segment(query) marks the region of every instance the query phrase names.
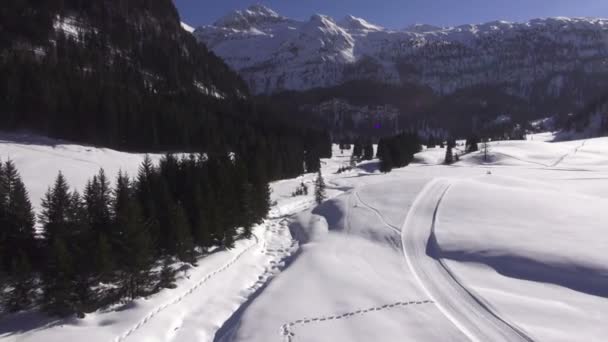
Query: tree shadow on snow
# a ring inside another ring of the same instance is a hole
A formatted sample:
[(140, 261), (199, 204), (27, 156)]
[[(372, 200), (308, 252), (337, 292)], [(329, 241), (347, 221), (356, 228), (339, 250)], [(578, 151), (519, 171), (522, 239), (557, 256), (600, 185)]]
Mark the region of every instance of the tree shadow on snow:
[(436, 256), (431, 254), (432, 257), (452, 260), (460, 262), (469, 262), (486, 264), (491, 267), (503, 276), (520, 279), (557, 285), (590, 295), (608, 298), (608, 270), (595, 269), (584, 266), (569, 264), (548, 264), (532, 259), (518, 256), (506, 255), (488, 255), (484, 253), (476, 253), (457, 251), (448, 251), (450, 252), (439, 251)]
[(76, 318), (59, 319), (50, 317), (43, 314), (31, 311), (33, 312), (23, 312), (7, 315), (3, 317), (0, 316), (0, 337), (7, 337), (24, 333), (48, 329), (60, 325), (67, 325), (76, 323)]

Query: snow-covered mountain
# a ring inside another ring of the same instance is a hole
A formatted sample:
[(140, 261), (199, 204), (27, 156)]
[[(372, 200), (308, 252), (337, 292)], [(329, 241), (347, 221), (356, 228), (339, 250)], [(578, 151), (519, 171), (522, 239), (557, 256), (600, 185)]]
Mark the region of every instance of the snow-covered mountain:
[(264, 6), (256, 5), (244, 10), (236, 10), (211, 25), (199, 27), (194, 34), (242, 75), (255, 93), (272, 93), (284, 90), (306, 90), (311, 88), (336, 86), (351, 80), (367, 80), (391, 84), (413, 84), (429, 86), (438, 94), (449, 94), (463, 88), (488, 84), (501, 86), (506, 93), (523, 98), (538, 97), (539, 86), (543, 95), (558, 98), (564, 88), (579, 89), (586, 75), (608, 73), (608, 19), (560, 18), (535, 19), (524, 23), (496, 21), (483, 24), (441, 28), (429, 25), (413, 25), (401, 30), (390, 30), (352, 16), (339, 20), (323, 15), (313, 15), (307, 22), (287, 18)]

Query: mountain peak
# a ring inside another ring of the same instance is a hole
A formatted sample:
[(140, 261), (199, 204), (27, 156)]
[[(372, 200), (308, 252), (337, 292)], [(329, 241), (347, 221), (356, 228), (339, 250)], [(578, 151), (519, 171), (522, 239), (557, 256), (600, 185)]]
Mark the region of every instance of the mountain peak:
[(237, 29), (250, 29), (254, 27), (263, 26), (267, 24), (273, 24), (279, 22), (285, 21), (286, 19), (273, 10), (261, 4), (254, 4), (244, 10), (236, 10), (228, 14), (214, 23), (214, 26)]
[(414, 24), (405, 28), (404, 30), (408, 32), (420, 33), (424, 33), (438, 31), (442, 30), (443, 28), (437, 26), (426, 24)]
[(384, 29), (381, 27), (370, 23), (364, 19), (356, 17), (351, 15), (348, 15), (339, 22), (340, 26), (346, 29), (351, 30), (377, 31), (381, 31)]
[(261, 4), (254, 4), (247, 8), (246, 12), (251, 13), (249, 14), (264, 17), (271, 17), (278, 18), (280, 17), (278, 13), (266, 6)]

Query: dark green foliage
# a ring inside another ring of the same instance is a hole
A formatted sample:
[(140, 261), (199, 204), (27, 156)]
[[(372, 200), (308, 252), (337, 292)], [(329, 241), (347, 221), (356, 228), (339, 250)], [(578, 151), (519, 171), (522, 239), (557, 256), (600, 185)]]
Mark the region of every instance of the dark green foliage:
[(454, 157), (452, 145), (448, 144), (446, 150), (445, 158), (444, 160), (444, 164), (449, 165), (453, 163), (454, 161)]
[(396, 167), (403, 167), (409, 165), (413, 159), (414, 155), (421, 151), (421, 145), (417, 134), (413, 133), (403, 133), (393, 137), (381, 139), (378, 145), (377, 157), (380, 159), (380, 172), (387, 173)]
[[(216, 56), (181, 28), (179, 17), (171, 1), (97, 1), (85, 2), (77, 0), (48, 1), (30, 0), (11, 1), (0, 12), (2, 27), (0, 31), (0, 130), (26, 129), (49, 136), (124, 150), (141, 151), (203, 151), (214, 154), (231, 151), (243, 156), (249, 169), (259, 163), (266, 181), (294, 177), (302, 173), (305, 158), (310, 172), (316, 172), (319, 158), (331, 158), (331, 138), (329, 133), (300, 128), (313, 126), (309, 124), (298, 127), (283, 117), (284, 109), (250, 99), (245, 83)], [(52, 28), (55, 20), (71, 20), (84, 31), (77, 37)], [(221, 94), (223, 99), (208, 95), (212, 89)], [(95, 222), (93, 229), (98, 230), (103, 222)]]
[(35, 232), (34, 228), (35, 218), (27, 192), (19, 174), (11, 161), (7, 161), (3, 166), (0, 162), (0, 272), (10, 273), (16, 263), (31, 263), (35, 255)]
[(467, 154), (468, 153), (470, 153), (478, 151), (478, 145), (480, 142), (480, 140), (478, 136), (474, 135), (470, 135), (466, 140), (465, 146)]
[(326, 191), (325, 193), (326, 186), (322, 175), (321, 170), (319, 170), (315, 182), (315, 200), (317, 204), (320, 204), (325, 200), (326, 196)]
[(172, 289), (176, 287), (175, 282), (175, 276), (176, 272), (171, 265), (172, 261), (170, 257), (165, 257), (163, 261), (163, 266), (160, 273), (159, 282), (157, 286), (159, 289), (168, 288)]
[(51, 314), (61, 316), (66, 316), (75, 312), (77, 304), (77, 299), (75, 293), (75, 283), (74, 279), (75, 275), (72, 256), (69, 251), (62, 237), (58, 236), (52, 240), (48, 255), (48, 264), (45, 271), (43, 294), (43, 303), (45, 310)]
[(194, 243), (191, 234), (191, 228), (186, 216), (186, 212), (180, 204), (175, 204), (171, 210), (170, 219), (171, 228), (170, 241), (173, 252), (182, 261), (192, 263), (194, 262)]
[(353, 151), (352, 155), (359, 159), (362, 157), (363, 153), (363, 144), (362, 144), (360, 139), (357, 139), (354, 144)]
[(374, 152), (373, 145), (372, 143), (368, 141), (363, 146), (363, 154), (362, 159), (365, 160), (372, 160), (374, 157)]
[(453, 163), (454, 161), (454, 154), (453, 150), (456, 146), (456, 141), (453, 139), (448, 139), (446, 149), (446, 153), (444, 161), (444, 164), (449, 165)]
[(34, 276), (28, 256), (24, 252), (20, 252), (17, 257), (13, 259), (12, 264), (13, 264), (9, 278), (9, 289), (4, 298), (3, 303), (10, 312), (15, 312), (26, 309), (32, 304), (34, 292)]

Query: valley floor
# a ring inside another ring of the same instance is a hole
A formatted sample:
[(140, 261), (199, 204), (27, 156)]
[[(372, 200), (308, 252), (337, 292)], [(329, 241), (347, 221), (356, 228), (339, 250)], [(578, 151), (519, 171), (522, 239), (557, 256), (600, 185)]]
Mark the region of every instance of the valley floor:
[[(255, 228), (252, 240), (238, 242), (235, 250), (214, 252), (180, 277), (177, 288), (112, 309), (91, 314), (82, 320), (53, 321), (32, 312), (0, 318), (0, 341), (164, 341), (388, 341), (603, 341), (608, 333), (608, 228), (608, 138), (558, 143), (535, 141), (493, 142), (490, 160), (484, 161), (480, 153), (468, 155), (452, 166), (440, 165), (445, 150), (433, 148), (420, 153), (414, 164), (386, 175), (378, 173), (376, 162), (365, 162), (352, 171), (336, 174), (338, 168), (348, 163), (350, 153), (334, 150), (334, 159), (324, 160), (323, 171), (330, 199), (316, 207), (311, 196), (290, 197), (302, 181), (312, 190), (315, 174), (273, 183), (273, 199), (277, 201), (267, 222)], [(35, 200), (51, 182), (39, 177), (41, 168), (48, 169), (50, 180), (57, 168), (65, 168), (70, 184), (82, 185), (100, 164), (134, 173), (142, 157), (69, 145), (27, 144), (8, 140), (0, 143), (0, 155), (15, 160)]]

